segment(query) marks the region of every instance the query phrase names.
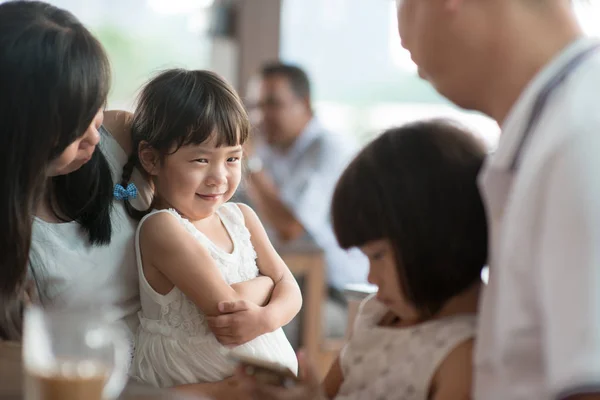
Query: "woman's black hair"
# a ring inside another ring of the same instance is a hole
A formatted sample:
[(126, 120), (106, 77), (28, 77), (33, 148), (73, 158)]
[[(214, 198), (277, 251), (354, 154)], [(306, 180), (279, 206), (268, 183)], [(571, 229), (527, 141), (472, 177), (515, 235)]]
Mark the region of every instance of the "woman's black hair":
[[(160, 73), (146, 84), (141, 92), (133, 118), (131, 131), (134, 150), (123, 169), (121, 185), (126, 186), (135, 167), (141, 168), (138, 153), (141, 145), (153, 148), (163, 157), (176, 151), (183, 146), (203, 143), (216, 134), (216, 146), (232, 146), (243, 144), (248, 138), (250, 125), (246, 111), (238, 94), (223, 78), (210, 71), (198, 70), (170, 69)], [(126, 208), (131, 218), (140, 219), (150, 210), (137, 210), (125, 199)]]
[(485, 211), (477, 186), (477, 177), (486, 155), (486, 150), (482, 143), (457, 125), (446, 121), (436, 120), (415, 123), (388, 130), (366, 147), (347, 168), (338, 182), (333, 199), (333, 219), (334, 231), (342, 248), (361, 246), (374, 240), (388, 239), (394, 248), (400, 284), (407, 299), (425, 316), (432, 316), (452, 297), (462, 292), (480, 279), (480, 275), (487, 258), (487, 227)]
[(111, 203), (106, 194), (112, 183), (106, 161), (98, 149), (91, 161), (81, 169), (67, 176), (53, 178), (48, 186), (48, 165), (88, 129), (97, 113), (105, 104), (110, 83), (110, 72), (108, 60), (100, 44), (82, 24), (70, 13), (45, 3), (36, 1), (13, 1), (0, 4), (0, 171), (0, 185), (4, 192), (0, 199), (0, 224), (5, 232), (0, 238), (0, 339), (16, 339), (20, 337), (24, 290), (30, 250), (33, 215), (46, 193), (52, 193), (52, 208), (62, 217), (78, 221), (87, 232), (92, 243), (107, 243), (110, 239), (110, 223), (107, 218)]

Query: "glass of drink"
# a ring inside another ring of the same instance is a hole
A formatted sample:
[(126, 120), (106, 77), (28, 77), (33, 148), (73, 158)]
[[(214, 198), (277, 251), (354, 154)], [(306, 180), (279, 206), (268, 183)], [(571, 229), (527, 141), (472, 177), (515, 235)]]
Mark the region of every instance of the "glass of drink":
[(124, 330), (116, 325), (109, 322), (108, 313), (95, 310), (44, 309), (37, 306), (30, 306), (25, 313), (23, 333), (23, 355), (25, 400), (104, 400), (117, 398), (127, 382), (127, 374), (130, 361), (130, 345)]

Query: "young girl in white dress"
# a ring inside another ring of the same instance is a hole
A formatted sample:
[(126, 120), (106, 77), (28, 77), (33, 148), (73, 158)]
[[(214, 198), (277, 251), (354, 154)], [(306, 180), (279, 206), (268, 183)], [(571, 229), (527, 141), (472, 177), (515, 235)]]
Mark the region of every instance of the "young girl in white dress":
[(303, 383), (291, 389), (277, 388), (259, 384), (243, 376), (247, 391), (255, 400), (298, 399), (450, 400), (470, 399), (473, 343), (476, 325), (476, 312), (481, 282), (480, 274), (487, 257), (487, 229), (485, 213), (478, 191), (476, 179), (486, 153), (484, 146), (457, 126), (441, 121), (415, 123), (387, 131), (365, 148), (349, 166), (340, 179), (333, 198), (333, 222), (336, 235), (342, 247), (358, 246), (370, 259), (369, 281), (378, 286), (377, 294), (366, 299), (360, 307), (351, 338), (332, 367), (322, 385), (300, 357)]
[[(136, 246), (142, 310), (131, 374), (144, 382), (160, 387), (222, 380), (232, 375), (235, 367), (222, 344), (239, 345), (238, 352), (281, 364), (297, 372), (297, 361), (294, 352), (280, 327), (290, 321), (301, 308), (301, 294), (294, 278), (269, 241), (257, 216), (249, 207), (228, 202), (238, 187), (241, 177), (242, 146), (249, 134), (249, 122), (239, 97), (231, 87), (215, 74), (205, 71), (169, 70), (155, 77), (142, 90), (132, 123), (132, 139), (136, 150), (124, 168), (121, 185), (115, 192), (133, 216), (141, 218), (136, 237)], [(209, 327), (208, 318), (220, 315), (226, 305), (245, 299), (245, 310), (234, 316), (245, 323), (252, 340), (242, 343), (236, 341), (234, 332), (222, 326)], [(129, 200), (136, 195), (134, 186), (128, 184), (131, 172), (136, 165), (147, 173), (154, 185), (154, 197), (151, 211), (140, 212), (130, 206)]]

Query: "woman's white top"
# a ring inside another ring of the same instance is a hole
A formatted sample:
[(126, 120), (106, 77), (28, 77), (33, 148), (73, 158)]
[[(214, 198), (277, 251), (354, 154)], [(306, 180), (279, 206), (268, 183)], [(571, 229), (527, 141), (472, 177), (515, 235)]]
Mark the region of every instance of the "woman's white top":
[[(157, 210), (146, 216), (139, 224), (136, 239), (137, 260), (142, 310), (139, 315), (141, 323), (139, 328), (131, 375), (149, 384), (159, 387), (170, 387), (176, 385), (223, 380), (234, 373), (235, 365), (228, 357), (226, 348), (220, 344), (208, 327), (204, 315), (191, 300), (175, 286), (167, 295), (162, 295), (154, 291), (144, 276), (139, 245), (139, 233), (145, 221), (158, 213), (168, 213), (178, 220), (195, 239), (208, 249), (224, 279), (229, 285), (257, 278), (259, 272), (256, 262), (256, 256), (243, 215), (236, 203), (226, 203), (217, 210), (217, 214), (220, 218), (234, 244), (233, 253), (228, 253), (216, 245), (201, 232), (189, 221), (173, 210)], [(236, 352), (281, 364), (296, 373), (297, 369), (297, 361), (294, 351), (281, 328), (273, 332), (262, 335), (247, 343), (236, 348)]]
[[(109, 245), (91, 245), (86, 234), (77, 222), (49, 223), (35, 217), (33, 226), (29, 276), (36, 280), (42, 304), (72, 307), (93, 307), (95, 311), (100, 307), (108, 307), (114, 312), (110, 315), (116, 321), (123, 321), (132, 333), (136, 333), (138, 322), (137, 313), (140, 309), (139, 290), (135, 257), (134, 237), (136, 222), (129, 218), (122, 203), (114, 200), (111, 215), (112, 237)], [(101, 140), (99, 145), (108, 162), (115, 183), (120, 182), (123, 167), (127, 160), (127, 156), (117, 141), (101, 126)], [(132, 180), (137, 186), (140, 196), (133, 204), (140, 207), (146, 203), (150, 190), (149, 186), (138, 171), (134, 171)]]

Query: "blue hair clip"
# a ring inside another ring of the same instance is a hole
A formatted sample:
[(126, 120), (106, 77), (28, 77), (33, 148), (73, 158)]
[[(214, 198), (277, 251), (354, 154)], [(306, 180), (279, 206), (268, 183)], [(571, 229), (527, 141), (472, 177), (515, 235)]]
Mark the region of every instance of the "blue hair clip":
[(135, 199), (137, 196), (137, 188), (134, 183), (129, 183), (126, 188), (119, 184), (115, 185), (114, 189), (113, 194), (116, 200), (124, 200)]

